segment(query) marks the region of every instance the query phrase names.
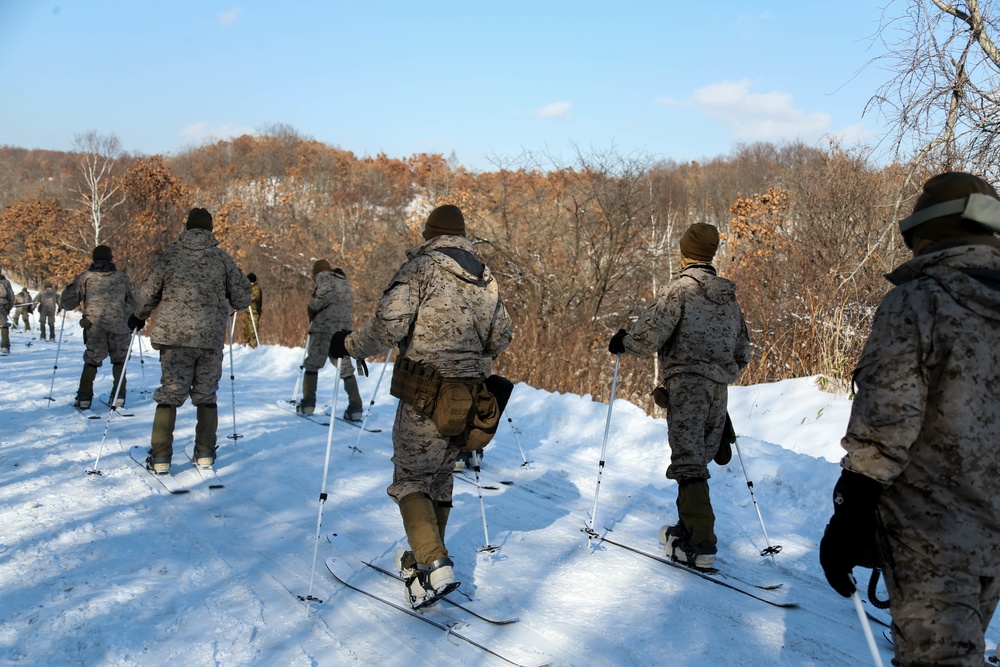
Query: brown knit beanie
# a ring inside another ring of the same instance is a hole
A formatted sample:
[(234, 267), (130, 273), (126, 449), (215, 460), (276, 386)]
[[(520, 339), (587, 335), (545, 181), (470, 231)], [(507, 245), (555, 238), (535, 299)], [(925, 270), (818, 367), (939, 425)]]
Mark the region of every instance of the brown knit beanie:
[(696, 261), (710, 263), (719, 247), (719, 236), (717, 228), (712, 225), (704, 223), (695, 223), (688, 228), (681, 238), (679, 244), (682, 255)]
[(314, 277), (320, 273), (325, 271), (329, 271), (331, 267), (330, 263), (325, 259), (320, 259), (315, 262), (313, 266), (312, 273)]
[(433, 209), (428, 217), (422, 234), (424, 239), (428, 240), (436, 236), (443, 235), (465, 236), (466, 232), (464, 217), (460, 209), (454, 205), (446, 204)]
[[(946, 172), (930, 178), (923, 186), (923, 190), (914, 206), (913, 213), (947, 202), (964, 199), (972, 194), (984, 194), (999, 200), (997, 192), (992, 186), (979, 177), (964, 172)], [(990, 230), (974, 220), (963, 219), (960, 212), (945, 215), (927, 220), (912, 228), (902, 232), (907, 247), (913, 249), (915, 236), (926, 240), (919, 245), (927, 246), (950, 237), (985, 235), (993, 235)], [(934, 242), (929, 244), (925, 241)]]
[(186, 224), (186, 229), (200, 229), (212, 231), (213, 227), (213, 219), (209, 211), (204, 208), (194, 208), (190, 210)]
[(112, 261), (113, 258), (111, 249), (105, 245), (97, 245), (92, 252), (92, 257), (93, 261)]

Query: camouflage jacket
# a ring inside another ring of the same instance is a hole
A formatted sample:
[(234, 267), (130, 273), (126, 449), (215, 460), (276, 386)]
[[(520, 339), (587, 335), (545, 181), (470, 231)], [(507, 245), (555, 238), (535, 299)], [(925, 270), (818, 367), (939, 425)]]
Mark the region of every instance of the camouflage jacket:
[(735, 295), (738, 286), (718, 276), (710, 265), (695, 265), (687, 268), (660, 290), (653, 304), (646, 308), (629, 330), (624, 340), (626, 352), (635, 356), (644, 356), (657, 351), (664, 379), (683, 373), (694, 373), (716, 382), (729, 384), (737, 378), (739, 370), (746, 366), (751, 358), (751, 348), (745, 321)]
[(134, 286), (130, 278), (116, 268), (112, 261), (95, 261), (66, 288), (61, 295), (60, 306), (65, 310), (72, 310), (83, 303), (83, 318), (91, 324), (111, 333), (120, 334), (129, 334), (128, 319), (135, 305), (133, 292)]
[(7, 326), (7, 318), (9, 311), (14, 307), (14, 292), (11, 284), (6, 277), (0, 275), (0, 326)]
[(21, 306), (20, 310), (25, 313), (31, 313), (34, 309), (32, 297), (25, 287), (22, 291), (17, 293), (15, 297), (15, 306)]
[(352, 357), (358, 358), (371, 356), (399, 344), (400, 356), (432, 366), (447, 378), (483, 378), (490, 374), (493, 360), (512, 341), (512, 322), (499, 296), (498, 287), (488, 267), (474, 255), (472, 243), (463, 236), (437, 236), (407, 252), (408, 261), (398, 270), (378, 303), (374, 317), (346, 339), (345, 344)]
[(42, 315), (55, 315), (60, 299), (60, 295), (51, 288), (45, 288), (37, 293), (34, 299), (34, 303), (38, 305), (38, 312)]
[(857, 390), (843, 446), (848, 451), (841, 465), (887, 485), (878, 503), (884, 528), (911, 549), (939, 557), (941, 562), (965, 572), (996, 576), (1000, 562), (1000, 495), (995, 488), (1000, 474), (1000, 449), (996, 446), (1000, 425), (1000, 384), (995, 380), (1000, 369), (1000, 244), (956, 246), (928, 253), (903, 264), (886, 277), (897, 286), (884, 297), (876, 313), (872, 329), (853, 377)]
[(196, 228), (187, 230), (158, 258), (139, 289), (135, 314), (139, 319), (145, 319), (157, 308), (156, 315), (152, 324), (151, 342), (155, 346), (172, 346), (222, 350), (224, 343), (231, 309), (242, 310), (250, 305), (250, 282), (227, 253), (218, 246), (218, 242), (211, 231)]
[(308, 305), (308, 312), (310, 319), (309, 333), (333, 333), (343, 330), (348, 330), (352, 328), (352, 303), (350, 286), (346, 278), (331, 270), (321, 272), (315, 276), (316, 287), (313, 292), (313, 296)]

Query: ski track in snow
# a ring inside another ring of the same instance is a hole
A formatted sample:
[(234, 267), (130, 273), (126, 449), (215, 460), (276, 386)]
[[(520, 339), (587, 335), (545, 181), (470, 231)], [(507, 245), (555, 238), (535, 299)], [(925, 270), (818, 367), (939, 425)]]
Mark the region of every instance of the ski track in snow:
[[(12, 354), (0, 360), (0, 661), (13, 665), (209, 666), (250, 665), (508, 665), (424, 623), (337, 584), (323, 562), (347, 543), (358, 552), (344, 555), (390, 567), (395, 551), (405, 545), (399, 513), (384, 491), (391, 478), (391, 429), (396, 401), (388, 395), (389, 371), (383, 378), (367, 425), (383, 432), (363, 432), (335, 421), (325, 502), (320, 504), (328, 429), (278, 409), (274, 401), (291, 398), (303, 350), (268, 346), (233, 349), (234, 381), (230, 381), (228, 348), (218, 400), (220, 408), (218, 471), (226, 488), (172, 496), (128, 458), (128, 447), (147, 444), (154, 406), (150, 394), (159, 379), (158, 358), (144, 339), (142, 365), (133, 349), (127, 406), (136, 416), (81, 420), (71, 407), (84, 345), (70, 312), (59, 351), (11, 329)], [(771, 596), (800, 603), (800, 609), (777, 609), (624, 550), (590, 541), (580, 529), (590, 524), (608, 407), (585, 396), (557, 394), (517, 384), (508, 410), (518, 441), (504, 423), (485, 455), (482, 471), (484, 520), (476, 485), (457, 482), (447, 541), (462, 586), (456, 599), (477, 598), (488, 616), (521, 618), (518, 623), (497, 627), (471, 621), (449, 606), (426, 613), (459, 620), (455, 630), (524, 665), (591, 665), (857, 665), (871, 662), (852, 604), (829, 590), (817, 561), (818, 542), (828, 517), (850, 403), (805, 379), (730, 389), (730, 407), (741, 453), (772, 543), (783, 547), (775, 559), (759, 557), (766, 543), (738, 456), (726, 467), (712, 466), (712, 493), (720, 539), (719, 566), (748, 581), (785, 584)], [(655, 552), (659, 527), (675, 519), (676, 486), (663, 476), (669, 458), (665, 421), (619, 399), (614, 407), (594, 528), (633, 546)], [(190, 465), (182, 451), (194, 434), (195, 410), (189, 403), (178, 409), (173, 466)], [(328, 364), (320, 373), (319, 400), (334, 404), (335, 370)], [(367, 410), (383, 364), (370, 363), (371, 377), (358, 377)], [(98, 374), (97, 391), (110, 390), (110, 363)], [(892, 650), (875, 627), (883, 660), (889, 662)], [(986, 636), (991, 650), (1000, 634), (995, 620)], [(99, 475), (88, 475), (99, 455)]]

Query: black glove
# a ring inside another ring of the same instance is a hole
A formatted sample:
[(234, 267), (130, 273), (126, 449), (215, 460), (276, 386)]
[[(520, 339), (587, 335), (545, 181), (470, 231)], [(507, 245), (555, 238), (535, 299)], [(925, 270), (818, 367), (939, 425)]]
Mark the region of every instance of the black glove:
[(355, 360), (358, 372), (368, 378), (369, 372), (366, 362), (363, 357)]
[(143, 329), (145, 326), (145, 320), (139, 318), (134, 315), (130, 315), (128, 319), (128, 327), (132, 332), (137, 331)]
[(623, 340), (627, 333), (625, 329), (620, 329), (611, 339), (608, 346), (608, 349), (611, 354), (618, 355), (625, 353), (625, 348)]
[(857, 590), (850, 574), (855, 566), (876, 567), (877, 502), (883, 490), (882, 484), (861, 474), (844, 470), (834, 489), (834, 513), (827, 526), (820, 544), (820, 563), (830, 586), (842, 596), (849, 597)]
[(349, 357), (349, 354), (345, 346), (345, 338), (352, 332), (349, 330), (342, 330), (335, 333), (332, 338), (329, 349), (329, 357), (335, 359)]

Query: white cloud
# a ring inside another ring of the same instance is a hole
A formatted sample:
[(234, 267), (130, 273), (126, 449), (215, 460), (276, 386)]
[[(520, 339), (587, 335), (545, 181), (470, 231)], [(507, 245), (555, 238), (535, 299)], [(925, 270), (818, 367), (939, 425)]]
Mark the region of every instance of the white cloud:
[(229, 26), (234, 24), (238, 19), (243, 10), (243, 7), (235, 7), (227, 11), (220, 13), (218, 17), (219, 24), (223, 26)]
[(255, 131), (251, 128), (233, 123), (229, 123), (210, 128), (206, 122), (197, 122), (182, 128), (178, 133), (179, 138), (192, 143), (202, 143), (208, 141), (221, 140), (233, 138), (246, 134), (255, 135)]
[[(790, 94), (779, 91), (760, 93), (751, 92), (749, 79), (734, 82), (728, 81), (712, 84), (696, 90), (692, 97), (685, 105), (694, 108), (706, 116), (720, 120), (730, 129), (737, 140), (764, 141), (800, 138), (815, 138), (831, 132), (832, 117), (827, 113), (821, 112), (807, 113), (795, 107), (793, 98)], [(661, 98), (657, 103), (674, 106), (679, 103), (669, 98)]]
[(540, 118), (563, 118), (568, 116), (572, 103), (568, 101), (562, 101), (549, 104), (539, 108), (533, 112), (533, 116)]

